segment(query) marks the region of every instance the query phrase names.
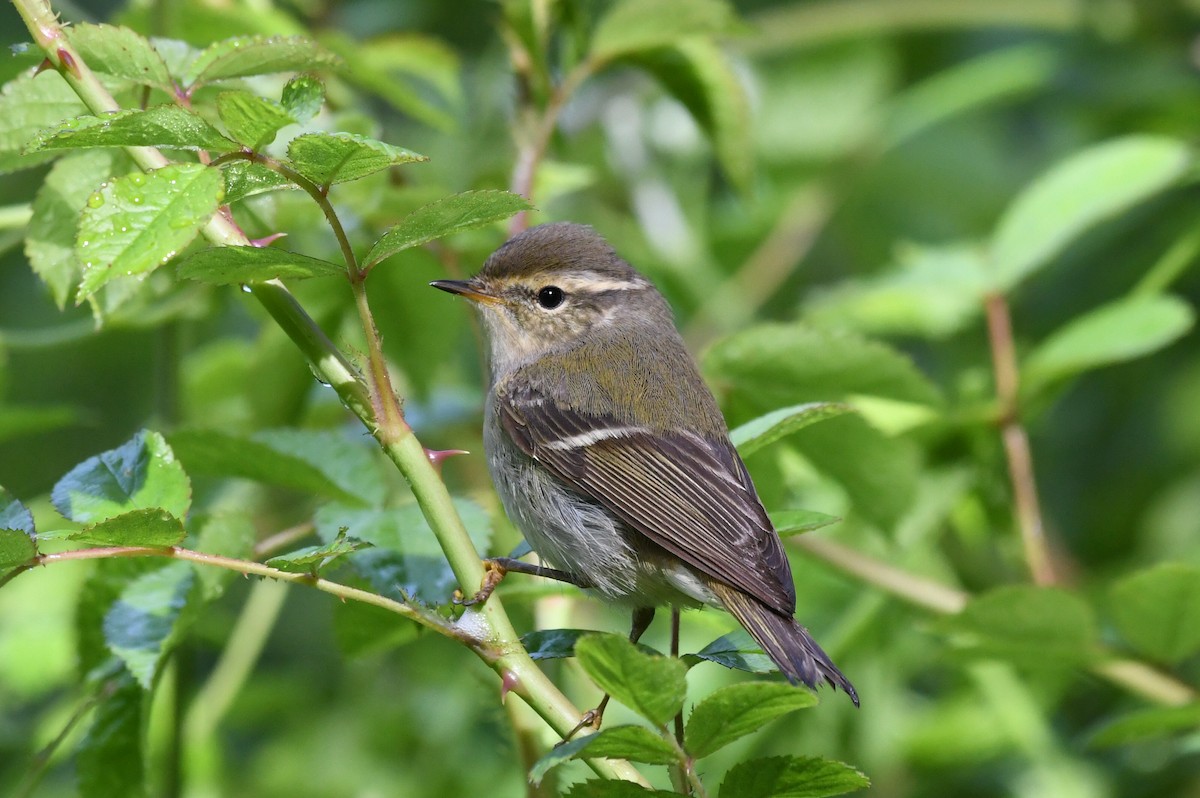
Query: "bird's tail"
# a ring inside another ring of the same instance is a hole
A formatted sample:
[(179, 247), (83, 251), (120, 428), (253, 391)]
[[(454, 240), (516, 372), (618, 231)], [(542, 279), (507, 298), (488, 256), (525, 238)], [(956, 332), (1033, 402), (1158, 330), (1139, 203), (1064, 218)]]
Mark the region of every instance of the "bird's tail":
[(718, 595), (725, 607), (746, 629), (793, 684), (800, 682), (815, 689), (820, 678), (832, 686), (841, 687), (850, 697), (855, 706), (859, 705), (858, 692), (804, 628), (791, 617), (780, 614), (750, 595), (731, 587), (714, 581), (710, 586)]

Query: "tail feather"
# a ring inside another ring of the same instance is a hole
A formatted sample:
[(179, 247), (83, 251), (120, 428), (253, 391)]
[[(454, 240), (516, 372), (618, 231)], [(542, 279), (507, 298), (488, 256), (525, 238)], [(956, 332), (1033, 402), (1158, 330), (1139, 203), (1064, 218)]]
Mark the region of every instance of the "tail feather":
[(793, 684), (800, 682), (815, 689), (820, 678), (832, 686), (843, 688), (857, 708), (859, 700), (856, 690), (804, 628), (792, 618), (781, 614), (763, 604), (758, 599), (724, 584), (713, 583), (709, 586), (716, 592), (727, 610), (740, 622)]

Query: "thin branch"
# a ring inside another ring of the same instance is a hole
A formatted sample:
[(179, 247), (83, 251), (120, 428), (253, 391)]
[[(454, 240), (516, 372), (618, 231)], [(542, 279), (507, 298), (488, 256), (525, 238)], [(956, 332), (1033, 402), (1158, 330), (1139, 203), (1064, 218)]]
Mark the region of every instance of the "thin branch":
[[(832, 541), (815, 536), (803, 535), (790, 538), (789, 542), (818, 558), (867, 583), (918, 606), (939, 614), (952, 615), (961, 611), (970, 599), (970, 594), (909, 573), (888, 562), (874, 558)], [(1092, 672), (1118, 686), (1155, 703), (1176, 706), (1198, 701), (1200, 695), (1195, 688), (1142, 662), (1109, 657), (1091, 665)], [(1100, 656), (1108, 655), (1101, 649)]]
[(1019, 527), (1026, 560), (1035, 583), (1039, 585), (1053, 585), (1058, 581), (1042, 518), (1028, 437), (1019, 415), (1019, 376), (1009, 308), (1006, 298), (997, 291), (984, 298), (999, 408), (1000, 428), (1007, 459)]

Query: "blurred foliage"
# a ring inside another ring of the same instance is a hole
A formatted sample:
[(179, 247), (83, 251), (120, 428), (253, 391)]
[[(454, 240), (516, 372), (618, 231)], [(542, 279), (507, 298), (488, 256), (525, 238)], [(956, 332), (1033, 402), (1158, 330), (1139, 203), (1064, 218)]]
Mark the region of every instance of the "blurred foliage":
[[(756, 448), (746, 461), (773, 516), (810, 510), (792, 552), (800, 617), (859, 688), (862, 710), (826, 691), (819, 707), (761, 717), (770, 731), (730, 741), (703, 763), (712, 789), (753, 791), (747, 759), (770, 756), (780, 785), (801, 756), (830, 756), (868, 775), (877, 796), (1179, 796), (1200, 794), (1200, 362), (1193, 320), (1200, 289), (1195, 149), (1200, 3), (1128, 0), (834, 0), (615, 4), (593, 0), (86, 3), (55, 4), (66, 21), (119, 23), (154, 39), (162, 66), (117, 33), (72, 39), (90, 61), (141, 65), (103, 78), (128, 109), (169, 103), (176, 73), (207, 122), (282, 159), (299, 133), (395, 143), (371, 150), (386, 164), (429, 158), (334, 186), (329, 194), (359, 254), (419, 207), (413, 224), (381, 242), (368, 290), (408, 419), (426, 447), (481, 451), (482, 352), (469, 310), (427, 289), (428, 280), (468, 276), (505, 237), (499, 223), (398, 252), (387, 243), (427, 243), (425, 224), (452, 224), (428, 205), (458, 192), (528, 188), (539, 220), (569, 219), (592, 224), (664, 290), (729, 419)], [(86, 109), (54, 74), (31, 78), (37, 48), (15, 47), (0, 69), (0, 447), (0, 561), (6, 569), (42, 551), (113, 541), (113, 514), (136, 543), (186, 539), (190, 549), (247, 557), (282, 530), (292, 535), (281, 565), (303, 572), (328, 568), (381, 594), (441, 604), (456, 585), (403, 483), (263, 309), (234, 287), (188, 281), (147, 254), (145, 279), (117, 278), (78, 306), (74, 226), (102, 180), (132, 169), (113, 149), (21, 152), (34, 135)], [(401, 618), (309, 591), (158, 561), (116, 559), (35, 569), (0, 589), (0, 794), (106, 795), (144, 777), (149, 795), (519, 795), (550, 738), (470, 652)], [(312, 200), (248, 169), (227, 178), (223, 194), (252, 238), (286, 232), (286, 251), (337, 263), (339, 247)], [(627, 618), (566, 588), (513, 576), (502, 588), (519, 629), (623, 628)], [(684, 615), (682, 650), (719, 652), (686, 659), (689, 704), (753, 678), (713, 663), (742, 661), (730, 618), (708, 611)], [(442, 465), (477, 545), (502, 556), (518, 545), (476, 453)], [(1010, 469), (1014, 437), (1027, 433), (1055, 587), (1034, 586)], [(319, 277), (288, 286), (337, 345), (356, 360), (365, 346), (350, 293)], [(188, 53), (234, 36), (306, 36), (278, 55), (282, 75), (255, 71), (255, 44), (220, 45), (198, 62)], [(160, 467), (146, 484), (113, 488), (94, 481), (106, 459), (143, 453)], [(541, 663), (582, 707), (596, 700), (596, 688), (562, 650)], [(590, 776), (569, 750), (541, 766), (543, 790), (564, 789)], [(545, 154), (526, 187), (513, 176), (549, 117)], [(13, 6), (0, 7), (6, 45), (28, 38)], [(701, 751), (720, 730), (704, 709), (692, 717)], [(311, 84), (287, 81), (299, 69), (320, 76), (326, 103)], [(605, 723), (619, 729), (636, 714), (615, 705)], [(816, 419), (803, 415), (812, 402), (840, 403)], [(667, 649), (663, 621), (643, 641)], [(72, 489), (107, 501), (77, 506)]]

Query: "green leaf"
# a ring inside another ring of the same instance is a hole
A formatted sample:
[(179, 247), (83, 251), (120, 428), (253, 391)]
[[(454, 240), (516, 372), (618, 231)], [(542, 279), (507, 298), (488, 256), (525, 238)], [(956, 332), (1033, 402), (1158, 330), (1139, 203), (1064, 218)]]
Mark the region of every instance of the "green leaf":
[(580, 638), (593, 632), (591, 630), (575, 629), (548, 629), (532, 631), (521, 636), (521, 642), (533, 661), (574, 657), (575, 652), (575, 645)]
[(816, 705), (818, 700), (815, 694), (788, 684), (773, 682), (749, 682), (722, 687), (695, 706), (688, 719), (685, 732), (685, 748), (690, 756), (699, 758), (707, 756), (740, 738), (757, 730), (773, 720), (791, 712)]
[(87, 113), (87, 108), (62, 77), (51, 70), (34, 75), (27, 72), (4, 85), (0, 93), (0, 174), (36, 166), (56, 157), (56, 153), (24, 154), (25, 145), (40, 131), (65, 119)]
[(1029, 393), (1077, 375), (1089, 370), (1138, 358), (1152, 353), (1179, 339), (1192, 328), (1195, 318), (1194, 310), (1182, 299), (1167, 295), (1133, 295), (1102, 306), (1074, 319), (1052, 334), (1029, 355), (1024, 367), (1023, 386)]
[(145, 769), (141, 739), (143, 699), (147, 695), (133, 679), (124, 674), (113, 679), (93, 713), (91, 725), (79, 746), (76, 757), (76, 766), (79, 794), (91, 798), (145, 798)]
[(364, 261), (367, 268), (403, 250), (421, 245), (451, 234), (505, 219), (520, 211), (533, 208), (528, 201), (518, 195), (498, 190), (484, 190), (455, 194), (417, 209), (386, 232), (374, 245)]
[(829, 289), (814, 292), (805, 303), (805, 319), (825, 328), (847, 328), (871, 335), (914, 335), (932, 339), (942, 339), (959, 332), (978, 318), (984, 305), (984, 297), (990, 286), (984, 254), (977, 243), (957, 243), (933, 247), (902, 242), (896, 249), (893, 265), (881, 275), (844, 280)]
[(277, 172), (263, 165), (243, 160), (235, 160), (224, 164), (220, 168), (225, 184), (225, 203), (231, 204), (247, 197), (270, 191), (285, 189), (298, 190), (299, 186)]
[(315, 76), (304, 74), (295, 77), (287, 82), (282, 90), (281, 99), (281, 107), (298, 123), (306, 123), (318, 114), (325, 100), (325, 88), (323, 83)]
[(1031, 665), (1078, 665), (1095, 658), (1098, 639), (1095, 619), (1088, 605), (1077, 596), (1064, 590), (1023, 585), (1013, 585), (994, 589), (971, 600), (960, 614), (944, 621), (945, 628), (952, 633), (957, 633), (969, 651), (987, 657), (999, 656)]
[(180, 622), (195, 582), (195, 571), (188, 562), (174, 562), (138, 577), (127, 586), (105, 615), (103, 629), (107, 645), (123, 662), (144, 689), (151, 688), (160, 663), (180, 634)]
[(597, 25), (591, 41), (591, 58), (600, 63), (634, 52), (670, 46), (686, 37), (718, 34), (731, 30), (737, 22), (731, 6), (719, 0), (621, 0), (610, 9)]
[(539, 785), (546, 773), (554, 767), (568, 761), (586, 758), (614, 758), (650, 764), (671, 764), (679, 761), (680, 755), (671, 743), (643, 726), (626, 725), (603, 729), (597, 733), (575, 738), (557, 745), (535, 763), (529, 772), (529, 779), (535, 785)]
[(683, 661), (690, 667), (701, 661), (709, 661), (731, 669), (754, 673), (770, 673), (778, 670), (771, 659), (745, 630), (739, 628), (718, 638), (698, 652), (682, 656)]
[(916, 493), (920, 465), (917, 448), (911, 440), (887, 437), (855, 414), (847, 414), (808, 428), (789, 442), (817, 471), (839, 483), (850, 498), (856, 511), (868, 520), (886, 530), (893, 529), (911, 505)]
[(238, 246), (225, 246), (206, 249), (182, 259), (177, 269), (180, 277), (212, 284), (225, 285), (260, 282), (275, 279), (297, 279), (330, 276), (345, 276), (345, 267), (319, 259), (270, 247)]
[(576, 644), (576, 658), (587, 673), (600, 688), (654, 724), (665, 725), (681, 710), (686, 693), (686, 666), (680, 660), (641, 652), (628, 640), (620, 636), (598, 634), (580, 639)]
[(270, 558), (266, 561), (267, 565), (289, 572), (310, 572), (315, 573), (341, 557), (372, 546), (372, 544), (340, 532), (337, 537), (328, 544), (308, 546), (289, 553)]
[(37, 555), (34, 520), (28, 508), (0, 486), (0, 568), (6, 568), (26, 563)]
[(95, 545), (108, 546), (173, 546), (181, 543), (186, 535), (182, 520), (157, 506), (131, 511), (99, 521), (69, 535), (69, 539)]
[(996, 288), (1008, 292), (1037, 269), (1047, 264), (1081, 234), (1099, 223), (1116, 216), (1177, 183), (1193, 164), (1190, 148), (1181, 141), (1161, 136), (1133, 135), (1096, 145), (1057, 164), (1035, 181), (1012, 202), (1001, 219), (991, 241), (991, 262)]
[(216, 430), (184, 429), (170, 434), (171, 444), (190, 472), (226, 476), (241, 477), (352, 502), (376, 504), (381, 502), (386, 491), (371, 450), (364, 445), (350, 441), (339, 433), (304, 430), (264, 430), (248, 436), (240, 436)]
[(73, 469), (54, 486), (51, 496), (52, 504), (63, 516), (79, 523), (88, 524), (109, 519), (137, 509), (161, 509), (179, 518), (186, 517), (191, 501), (191, 488), (189, 479), (160, 433), (142, 430), (122, 446), (88, 459)]
[(90, 196), (83, 214), (76, 246), (76, 255), (83, 264), (83, 276), (76, 301), (81, 302), (114, 278), (146, 273), (167, 262), (192, 241), (222, 203), (223, 181), (218, 170), (199, 164), (180, 163), (163, 167), (147, 174), (135, 173), (114, 180)]
[(219, 116), (232, 137), (240, 143), (253, 150), (260, 150), (274, 140), (279, 130), (297, 121), (283, 106), (246, 91), (226, 91), (218, 95), (216, 103)]
[(408, 32), (383, 34), (364, 41), (332, 30), (322, 31), (322, 42), (345, 60), (347, 66), (344, 79), (378, 95), (398, 111), (447, 133), (455, 129), (456, 115), (462, 109), (461, 66), (457, 53), (444, 42), (427, 35)]
[(240, 36), (216, 42), (204, 50), (189, 67), (182, 82), (191, 93), (200, 85), (220, 80), (290, 71), (313, 70), (338, 66), (339, 59), (312, 40), (300, 36), (282, 37)]
[(1200, 703), (1192, 703), (1184, 706), (1172, 707), (1156, 707), (1130, 712), (1105, 721), (1101, 727), (1092, 733), (1088, 741), (1089, 747), (1104, 748), (1164, 738), (1178, 734), (1192, 732), (1200, 727)]
[(632, 782), (620, 780), (601, 780), (596, 779), (574, 784), (567, 794), (567, 798), (673, 798), (683, 794), (672, 791), (653, 790)]
[(697, 37), (675, 42), (666, 47), (635, 53), (629, 60), (654, 75), (673, 96), (684, 105), (711, 140), (717, 160), (729, 181), (740, 191), (748, 192), (752, 184), (754, 165), (753, 116), (745, 89), (728, 56), (710, 39)]
[(332, 184), (356, 180), (393, 166), (429, 160), (427, 157), (368, 137), (350, 133), (309, 133), (293, 138), (288, 147), (288, 157), (293, 168), (303, 176), (322, 188)]
[[(320, 508), (314, 518), (320, 539), (331, 542), (344, 528), (348, 534), (373, 544), (375, 548), (354, 553), (349, 559), (355, 570), (370, 583), (374, 591), (397, 600), (417, 599), (431, 605), (446, 605), (459, 584), (419, 506), (415, 502), (384, 509), (367, 509), (331, 503)], [(454, 505), (468, 530), (478, 551), (488, 550), (491, 529), (488, 513), (476, 503), (456, 497)]]
[(795, 535), (804, 533), (830, 525), (841, 520), (839, 517), (809, 510), (786, 510), (769, 513), (776, 531), (780, 536)]
[(46, 176), (36, 196), (26, 238), (25, 253), (34, 271), (46, 284), (60, 310), (64, 308), (73, 288), (77, 285), (82, 275), (82, 264), (75, 255), (75, 243), (82, 212), (89, 197), (114, 174), (130, 167), (127, 156), (117, 150), (100, 150), (70, 154), (55, 163)]
[(70, 26), (65, 29), (68, 41), (74, 46), (84, 61), (96, 72), (108, 74), (139, 84), (153, 86), (169, 93), (174, 93), (174, 85), (166, 64), (156, 49), (146, 38), (124, 26), (82, 23)]
[(845, 794), (867, 787), (870, 783), (864, 774), (843, 763), (818, 757), (779, 756), (749, 760), (739, 763), (728, 771), (721, 786), (720, 798), (820, 798)]
[(927, 378), (919, 372), (908, 357), (882, 343), (848, 333), (819, 330), (805, 325), (772, 323), (752, 327), (717, 342), (703, 357), (704, 370), (717, 381), (752, 399), (755, 407), (775, 407), (808, 401), (829, 401), (860, 394), (926, 404), (940, 404), (940, 393)]
[(1183, 563), (1163, 563), (1135, 573), (1117, 582), (1110, 591), (1110, 604), (1113, 618), (1119, 632), (1138, 652), (1154, 660), (1174, 665), (1200, 651), (1200, 567)]
[(64, 120), (42, 131), (27, 144), (26, 151), (31, 152), (47, 150), (106, 147), (147, 146), (164, 148), (226, 152), (238, 149), (237, 144), (226, 137), (196, 113), (174, 104), (163, 104), (143, 110), (123, 110), (96, 116), (81, 116)]
[(806, 426), (854, 410), (849, 405), (827, 402), (813, 402), (781, 408), (744, 424), (731, 431), (730, 438), (743, 458), (748, 457), (755, 452)]

